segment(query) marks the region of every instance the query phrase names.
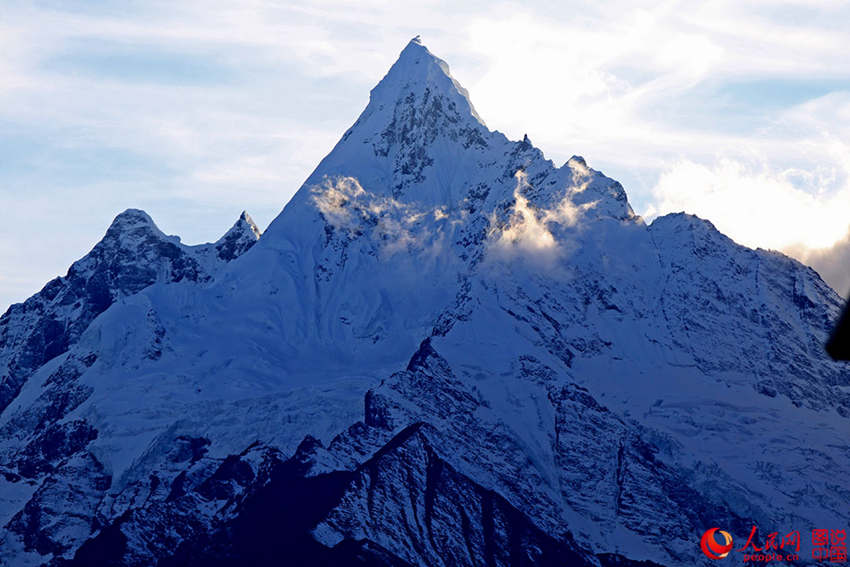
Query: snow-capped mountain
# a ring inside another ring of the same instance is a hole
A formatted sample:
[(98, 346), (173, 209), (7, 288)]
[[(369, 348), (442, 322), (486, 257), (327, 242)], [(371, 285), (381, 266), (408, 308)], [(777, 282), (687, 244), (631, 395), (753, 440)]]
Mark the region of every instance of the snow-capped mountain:
[(575, 157), (558, 168), (526, 139), (517, 142), (487, 128), (446, 65), (414, 38), (371, 94), (369, 105), (261, 237), (245, 214), (218, 243), (188, 248), (161, 234), (140, 210), (122, 214), (91, 253), (25, 303), (14, 306), (0, 320), (3, 403), (0, 418), (0, 561), (15, 565), (668, 565), (709, 564), (697, 545), (703, 530), (717, 525), (744, 539), (754, 524), (770, 531), (848, 526), (850, 490), (850, 376), (847, 365), (831, 362), (822, 348), (841, 301), (813, 270), (777, 253), (740, 247), (706, 221), (684, 214), (663, 216), (649, 225), (633, 213), (622, 186)]
[(47, 361), (63, 353), (74, 343), (93, 320), (117, 300), (134, 294), (157, 281), (172, 282), (188, 281), (199, 283), (210, 281), (221, 265), (239, 256), (256, 242), (261, 234), (251, 218), (244, 212), (230, 230), (215, 243), (196, 246), (182, 245), (178, 237), (163, 234), (144, 211), (129, 209), (116, 218), (103, 238), (89, 254), (71, 266), (66, 276), (53, 279), (38, 293), (24, 303), (13, 305), (0, 319), (0, 410), (6, 407), (29, 376)]

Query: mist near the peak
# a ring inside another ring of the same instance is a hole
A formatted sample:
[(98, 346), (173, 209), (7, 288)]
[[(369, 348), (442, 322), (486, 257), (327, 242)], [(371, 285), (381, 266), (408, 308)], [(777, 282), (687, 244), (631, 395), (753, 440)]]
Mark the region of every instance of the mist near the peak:
[(506, 220), (500, 220), (495, 210), (490, 217), (490, 227), (488, 235), (488, 258), (495, 260), (519, 258), (542, 260), (548, 262), (565, 259), (573, 251), (575, 244), (567, 234), (570, 229), (577, 229), (584, 212), (595, 206), (595, 202), (577, 205), (571, 200), (571, 195), (583, 191), (586, 186), (580, 185), (565, 194), (553, 208), (535, 207), (524, 194), (529, 185), (525, 172), (519, 171), (515, 174), (516, 184), (513, 195), (513, 205)]
[(441, 208), (420, 208), (391, 197), (376, 194), (363, 188), (358, 179), (351, 177), (325, 178), (310, 190), (313, 203), (328, 225), (334, 229), (344, 231), (349, 239), (355, 239), (365, 234), (378, 245), (381, 255), (386, 258), (397, 253), (419, 250), (435, 255), (443, 250), (444, 233), (440, 228), (444, 222), (449, 222), (449, 215)]
[(653, 191), (657, 203), (644, 213), (651, 218), (659, 214), (682, 211), (709, 219), (720, 231), (746, 246), (779, 250), (813, 267), (838, 293), (846, 293), (850, 288), (850, 240), (848, 206), (850, 199), (849, 170), (827, 169), (816, 174), (792, 168), (776, 171), (739, 160), (725, 159), (713, 167), (690, 161), (682, 161), (662, 175)]
[(801, 246), (789, 247), (783, 251), (815, 269), (830, 286), (845, 297), (850, 293), (850, 229), (846, 236), (828, 247), (812, 249)]

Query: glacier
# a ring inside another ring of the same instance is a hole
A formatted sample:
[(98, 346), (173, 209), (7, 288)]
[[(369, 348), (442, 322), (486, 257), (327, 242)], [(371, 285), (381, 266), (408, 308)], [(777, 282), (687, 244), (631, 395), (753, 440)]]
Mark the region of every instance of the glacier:
[(558, 168), (527, 137), (517, 142), (488, 129), (448, 67), (415, 38), (375, 88), (365, 110), (262, 235), (245, 213), (218, 242), (192, 247), (161, 233), (143, 211), (122, 212), (90, 253), (25, 303), (12, 306), (0, 319), (0, 560), (9, 565), (633, 565), (709, 565), (698, 546), (702, 531), (717, 525), (743, 539), (754, 524), (769, 531), (847, 526), (850, 515), (850, 366), (830, 361), (823, 348), (843, 302), (815, 271), (779, 253), (739, 246), (701, 218), (675, 213), (647, 223), (631, 209), (624, 187), (575, 156)]

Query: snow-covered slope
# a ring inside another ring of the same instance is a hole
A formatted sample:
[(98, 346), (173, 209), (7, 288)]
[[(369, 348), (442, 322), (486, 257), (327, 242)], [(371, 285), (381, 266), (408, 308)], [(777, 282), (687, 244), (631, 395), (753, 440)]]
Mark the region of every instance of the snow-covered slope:
[(102, 240), (83, 258), (72, 265), (66, 276), (53, 279), (38, 293), (23, 303), (12, 305), (0, 319), (0, 410), (6, 407), (32, 372), (47, 361), (64, 352), (75, 342), (93, 319), (117, 300), (134, 294), (157, 281), (172, 282), (188, 281), (202, 283), (210, 281), (222, 264), (237, 257), (252, 246), (259, 237), (259, 231), (247, 214), (243, 213), (231, 229), (218, 242), (196, 246), (182, 245), (178, 237), (164, 235), (144, 211), (129, 209), (116, 217)]
[[(744, 538), (753, 524), (775, 529), (847, 525), (850, 490), (850, 379), (847, 366), (828, 361), (822, 347), (841, 302), (814, 271), (780, 254), (740, 247), (697, 217), (670, 214), (648, 225), (631, 211), (623, 188), (576, 156), (558, 168), (531, 144), (488, 130), (448, 68), (415, 38), (372, 92), (368, 106), (255, 245), (256, 231), (245, 216), (219, 243), (190, 250), (140, 226), (152, 226), (142, 212), (126, 213), (127, 234), (149, 234), (151, 239), (119, 237), (103, 250), (146, 276), (126, 279), (125, 270), (88, 270), (107, 281), (109, 299), (83, 311), (60, 310), (64, 328), (78, 328), (58, 350), (25, 342), (48, 326), (17, 305), (4, 318), (4, 361), (37, 354), (16, 380), (0, 419), (0, 558), (13, 564), (259, 565), (274, 561), (297, 565), (695, 565), (709, 562), (698, 549), (699, 534), (716, 525)], [(56, 310), (52, 295), (43, 291), (29, 301)]]

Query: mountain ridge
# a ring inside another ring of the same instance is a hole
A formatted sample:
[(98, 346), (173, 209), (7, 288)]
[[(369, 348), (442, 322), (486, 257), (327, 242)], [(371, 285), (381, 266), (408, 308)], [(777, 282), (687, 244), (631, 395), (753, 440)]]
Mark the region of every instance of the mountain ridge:
[[(73, 264), (64, 277), (54, 278), (38, 293), (24, 302), (10, 306), (0, 318), (0, 411), (8, 405), (30, 373), (49, 360), (62, 353), (79, 338), (92, 320), (118, 299), (135, 293), (157, 281), (209, 281), (222, 264), (240, 255), (255, 243), (260, 233), (246, 212), (220, 240), (212, 244), (189, 246), (181, 244), (179, 237), (168, 236), (161, 232), (147, 213), (138, 209), (128, 209), (116, 216), (103, 237), (87, 255)], [(16, 328), (24, 328), (23, 332), (15, 333)], [(12, 353), (16, 348), (19, 356)]]
[[(740, 247), (697, 216), (667, 215), (648, 225), (631, 210), (624, 188), (575, 156), (558, 168), (525, 138), (516, 142), (486, 128), (444, 64), (414, 39), (375, 90), (368, 106), (260, 238), (244, 212), (234, 226), (239, 237), (204, 246), (201, 258), (219, 267), (208, 277), (142, 277), (89, 321), (67, 349), (37, 364), (0, 414), (1, 557), (22, 564), (83, 564), (94, 556), (125, 566), (177, 561), (204, 548), (220, 564), (235, 564), (251, 550), (233, 534), (274, 518), (257, 495), (275, 493), (274, 470), (288, 462), (307, 486), (324, 486), (307, 478), (340, 479), (327, 506), (310, 510), (311, 520), (290, 537), (322, 557), (373, 565), (421, 565), (545, 563), (534, 549), (572, 550), (589, 565), (705, 565), (697, 540), (704, 529), (719, 524), (741, 538), (749, 527), (844, 525), (848, 513), (829, 495), (850, 493), (846, 429), (849, 410), (847, 367), (828, 361), (822, 347), (841, 300), (813, 271), (780, 254)], [(126, 258), (134, 270), (194, 257), (176, 242), (158, 238)], [(132, 231), (144, 229), (149, 216), (133, 210), (121, 221)], [(219, 243), (251, 244), (226, 263)], [(281, 506), (281, 530), (300, 521)]]

